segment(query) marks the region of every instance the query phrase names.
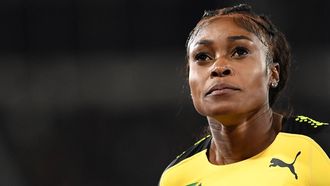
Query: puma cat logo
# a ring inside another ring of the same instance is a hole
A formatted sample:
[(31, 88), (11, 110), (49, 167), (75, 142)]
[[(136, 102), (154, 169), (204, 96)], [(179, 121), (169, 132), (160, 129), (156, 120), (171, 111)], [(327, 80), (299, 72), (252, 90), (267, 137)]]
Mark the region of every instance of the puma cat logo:
[(301, 153), (301, 151), (299, 151), (296, 156), (294, 160), (291, 164), (286, 163), (279, 159), (275, 158), (273, 158), (271, 159), (269, 167), (277, 167), (275, 166), (284, 167), (288, 167), (291, 172), (295, 177), (295, 179), (298, 179), (298, 176), (296, 172), (295, 173), (294, 163), (295, 163), (297, 158)]

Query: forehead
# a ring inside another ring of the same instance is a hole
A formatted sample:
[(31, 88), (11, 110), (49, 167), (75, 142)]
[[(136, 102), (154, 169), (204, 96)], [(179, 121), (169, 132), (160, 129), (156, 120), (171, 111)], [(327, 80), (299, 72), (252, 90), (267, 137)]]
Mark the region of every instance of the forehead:
[(198, 27), (199, 27), (194, 38), (192, 42), (202, 39), (215, 39), (223, 37), (229, 37), (227, 36), (237, 35), (237, 36), (241, 35), (249, 37), (252, 40), (256, 42), (260, 41), (260, 40), (256, 35), (235, 22), (235, 16), (227, 15), (229, 16), (224, 15), (226, 16), (217, 16), (213, 18), (204, 21), (199, 24)]

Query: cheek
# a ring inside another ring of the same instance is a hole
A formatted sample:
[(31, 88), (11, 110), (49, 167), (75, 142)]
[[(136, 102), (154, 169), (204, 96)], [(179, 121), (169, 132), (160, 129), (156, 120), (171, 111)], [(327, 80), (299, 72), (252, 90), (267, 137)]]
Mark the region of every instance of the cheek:
[(195, 101), (198, 97), (199, 93), (197, 92), (200, 92), (200, 86), (199, 79), (197, 73), (193, 70), (190, 69), (189, 72), (189, 85), (192, 98), (194, 102), (195, 102)]
[(265, 69), (263, 68), (257, 68), (254, 70), (252, 70), (248, 72), (246, 72), (246, 75), (241, 77), (250, 77), (246, 79), (245, 89), (247, 90), (248, 94), (248, 96), (254, 97), (258, 100), (264, 102), (264, 101), (268, 101), (268, 77)]
[(196, 70), (193, 68), (189, 70), (189, 84), (192, 100), (195, 108), (198, 112), (202, 114), (202, 107), (203, 91), (203, 87), (205, 83), (202, 76), (201, 77), (201, 73), (197, 73), (197, 70)]
[(201, 79), (200, 81), (201, 78), (199, 73), (196, 72), (198, 72), (196, 68), (197, 67), (190, 66), (189, 69), (189, 84), (191, 93), (195, 95), (197, 92), (201, 83), (200, 84)]

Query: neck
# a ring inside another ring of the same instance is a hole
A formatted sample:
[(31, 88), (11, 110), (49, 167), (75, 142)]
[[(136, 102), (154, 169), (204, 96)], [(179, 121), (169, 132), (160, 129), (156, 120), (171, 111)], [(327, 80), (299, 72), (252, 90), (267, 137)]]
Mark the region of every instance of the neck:
[(212, 140), (209, 152), (209, 161), (214, 164), (221, 165), (233, 163), (244, 160), (253, 156), (259, 153), (268, 147), (274, 140), (280, 129), (281, 124), (282, 116), (278, 114), (271, 112), (273, 111), (269, 108), (258, 111), (251, 116), (239, 119), (229, 125), (227, 125), (214, 118), (208, 117), (208, 120), (212, 136)]

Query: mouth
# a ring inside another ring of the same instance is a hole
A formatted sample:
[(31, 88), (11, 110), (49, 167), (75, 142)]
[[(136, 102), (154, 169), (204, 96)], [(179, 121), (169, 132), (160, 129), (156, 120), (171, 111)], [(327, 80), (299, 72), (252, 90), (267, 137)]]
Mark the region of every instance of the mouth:
[(231, 93), (237, 91), (238, 91), (241, 89), (237, 87), (229, 84), (216, 84), (212, 86), (211, 86), (207, 91), (205, 95), (206, 96), (218, 96)]

